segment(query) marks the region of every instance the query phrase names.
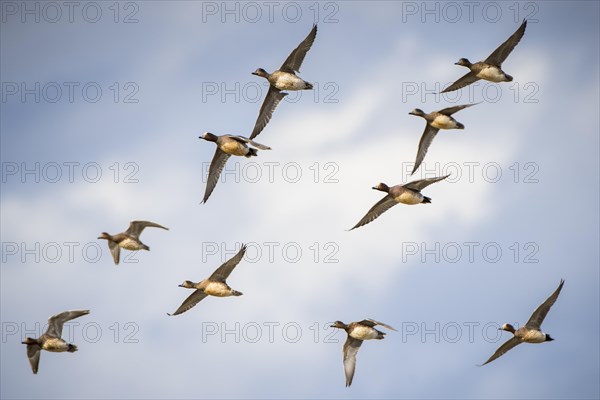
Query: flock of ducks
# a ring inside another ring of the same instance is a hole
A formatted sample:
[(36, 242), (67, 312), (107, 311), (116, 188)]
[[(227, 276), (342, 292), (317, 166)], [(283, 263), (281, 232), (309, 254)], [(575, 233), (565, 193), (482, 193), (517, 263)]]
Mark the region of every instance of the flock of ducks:
[[(278, 105), (290, 90), (310, 90), (314, 86), (296, 75), (317, 34), (317, 28), (315, 24), (307, 37), (291, 53), (279, 69), (269, 74), (262, 67), (251, 73), (269, 80), (270, 88), (260, 109), (253, 131), (249, 138), (232, 135), (217, 135), (207, 132), (199, 138), (215, 143), (217, 147), (209, 169), (207, 184), (202, 203), (206, 203), (213, 191), (229, 156), (257, 157), (257, 149), (269, 151), (270, 147), (258, 143), (253, 140), (266, 127)], [(503, 62), (523, 37), (527, 24), (526, 19), (516, 32), (493, 52), (486, 60), (472, 64), (464, 57), (455, 64), (469, 68), (469, 72), (445, 89), (442, 93), (460, 89), (480, 79), (496, 82), (509, 82), (514, 79), (500, 68)], [(226, 280), (245, 255), (247, 246), (243, 245), (237, 254), (219, 267), (207, 278), (197, 283), (187, 280), (178, 286), (194, 290), (170, 316), (176, 316), (189, 310), (208, 296), (225, 297), (243, 295), (226, 284)], [(382, 182), (372, 188), (386, 193), (351, 230), (370, 223), (393, 206), (399, 203), (410, 205), (431, 203), (431, 199), (420, 192), (428, 186), (445, 179), (447, 176), (418, 180), (402, 185), (389, 186)], [(89, 314), (89, 310), (64, 311), (49, 318), (47, 332), (36, 339), (28, 337), (22, 343), (27, 345), (27, 353), (34, 375), (38, 372), (41, 349), (52, 352), (76, 352), (78, 347), (61, 338), (63, 325), (68, 321)], [(390, 325), (370, 319), (366, 319), (346, 324), (337, 320), (331, 327), (345, 330), (347, 338), (343, 346), (343, 367), (346, 379), (346, 386), (350, 386), (353, 380), (356, 364), (356, 355), (364, 340), (382, 340), (386, 334), (374, 328), (378, 325), (396, 332)], [(541, 325), (548, 312), (557, 299), (565, 281), (561, 279), (559, 286), (550, 297), (535, 310), (525, 325), (517, 329), (507, 323), (498, 329), (512, 333), (513, 337), (503, 344), (483, 365), (490, 363), (521, 343), (540, 343), (553, 340), (549, 335), (541, 331)], [(412, 175), (419, 168), (433, 140), (440, 129), (464, 129), (464, 125), (453, 118), (452, 114), (476, 104), (465, 104), (427, 113), (417, 108), (408, 113), (426, 119), (426, 126), (421, 138)], [(106, 240), (116, 266), (119, 262), (121, 248), (133, 251), (151, 249), (140, 240), (141, 234), (146, 227), (169, 229), (159, 224), (148, 221), (132, 221), (126, 231), (113, 235), (103, 232), (97, 239)]]

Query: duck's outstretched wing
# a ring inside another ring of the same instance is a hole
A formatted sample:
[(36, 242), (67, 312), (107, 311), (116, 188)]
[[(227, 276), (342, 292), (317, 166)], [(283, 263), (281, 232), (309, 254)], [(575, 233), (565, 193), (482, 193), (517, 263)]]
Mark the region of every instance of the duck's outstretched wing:
[(398, 203), (388, 194), (373, 206), (357, 224), (349, 230), (352, 230), (367, 224), (371, 222), (377, 218), (386, 211)]
[(432, 142), (439, 131), (439, 129), (434, 127), (427, 123), (424, 131), (421, 137), (419, 144), (415, 162), (411, 175), (414, 174), (421, 164)]
[(520, 41), (524, 34), (527, 24), (527, 20), (524, 20), (520, 27), (503, 43), (492, 53), (488, 57), (484, 62), (493, 65), (500, 67), (501, 65), (516, 46)]
[(303, 61), (307, 53), (310, 49), (316, 37), (317, 31), (317, 26), (318, 25), (314, 24), (312, 29), (306, 38), (292, 51), (288, 57), (284, 62), (280, 69), (281, 71), (294, 72), (300, 72), (300, 68)]
[(173, 313), (167, 315), (172, 316), (178, 315), (187, 311), (192, 308), (198, 303), (202, 300), (208, 296), (204, 291), (200, 289), (196, 289), (192, 294), (187, 297), (177, 310)]
[(146, 221), (134, 220), (136, 221), (131, 221), (129, 226), (125, 233), (133, 237), (138, 238), (146, 227), (153, 227), (160, 228), (165, 230), (169, 230), (169, 229), (159, 224), (150, 221)]
[(212, 193), (218, 181), (224, 167), (230, 155), (224, 152), (217, 147), (209, 168), (209, 172), (208, 176), (207, 183), (202, 203), (206, 203), (208, 199)]
[(541, 325), (550, 309), (553, 305), (557, 299), (561, 291), (564, 284), (564, 280), (562, 278), (559, 285), (552, 295), (545, 300), (533, 313), (525, 325), (526, 327), (536, 329), (540, 329)]
[(273, 114), (278, 105), (281, 101), (287, 94), (272, 86), (270, 86), (267, 94), (260, 109), (254, 128), (250, 136), (250, 140), (254, 138), (261, 133), (272, 117)]
[(432, 184), (440, 181), (445, 179), (450, 176), (449, 174), (441, 177), (429, 178), (425, 179), (411, 182), (407, 184), (403, 185), (403, 187), (419, 192), (428, 186)]
[(356, 356), (361, 345), (363, 340), (354, 339), (348, 335), (347, 339), (343, 347), (343, 361), (344, 371), (346, 379), (346, 387), (349, 387), (352, 383), (356, 365)]
[(119, 265), (120, 255), (120, 249), (119, 245), (115, 242), (108, 240), (108, 246), (111, 253), (112, 254), (115, 265)]
[(46, 334), (52, 337), (59, 338), (62, 336), (62, 331), (64, 323), (70, 320), (89, 314), (91, 312), (88, 310), (74, 310), (70, 311), (66, 311), (53, 316), (48, 319), (48, 328)]
[(228, 137), (230, 137), (242, 143), (246, 143), (251, 145), (256, 148), (262, 150), (271, 150), (271, 148), (270, 147), (259, 143), (247, 138), (242, 136), (238, 136), (228, 135)]
[(460, 78), (447, 88), (440, 93), (444, 93), (454, 91), (469, 85), (479, 80), (481, 80), (471, 71), (469, 71), (469, 72)]
[(39, 362), (40, 358), (41, 348), (38, 344), (28, 344), (27, 347), (27, 356), (29, 360), (33, 374), (37, 374), (38, 370)]
[(208, 278), (209, 280), (225, 282), (225, 281), (229, 276), (233, 270), (239, 263), (243, 258), (245, 254), (246, 250), (246, 245), (242, 245), (242, 246), (238, 253), (215, 270), (212, 275)]
[(373, 327), (377, 325), (381, 326), (394, 331), (398, 331), (397, 330), (389, 325), (386, 324), (375, 320), (373, 319), (366, 319), (364, 320), (359, 322), (360, 324)]
[(484, 363), (481, 366), (485, 365), (491, 362), (500, 357), (507, 352), (522, 342), (514, 336), (512, 338), (507, 341), (501, 346), (497, 349), (495, 353)]
[(480, 103), (473, 103), (471, 104), (459, 105), (451, 107), (446, 108), (439, 111), (438, 112), (443, 115), (450, 116), (455, 113), (465, 108), (467, 108)]

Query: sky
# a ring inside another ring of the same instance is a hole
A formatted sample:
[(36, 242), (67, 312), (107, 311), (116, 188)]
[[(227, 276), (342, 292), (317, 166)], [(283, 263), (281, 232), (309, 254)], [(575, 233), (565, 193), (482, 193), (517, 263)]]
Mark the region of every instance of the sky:
[[(592, 2), (275, 2), (1, 2), (0, 59), (1, 228), (0, 313), (1, 324), (1, 398), (357, 398), (482, 399), (596, 398), (600, 397), (599, 152), (599, 2)], [(249, 136), (268, 87), (265, 80), (250, 73), (259, 67), (275, 71), (317, 22), (319, 33), (298, 74), (315, 85), (313, 90), (288, 95), (256, 141), (271, 147), (251, 159), (232, 157), (207, 204), (200, 204), (215, 145), (197, 138), (204, 132)], [(527, 19), (526, 34), (502, 67), (515, 81), (501, 84), (482, 82), (446, 95), (435, 94), (467, 71), (454, 63), (463, 56), (474, 62), (485, 58)], [(249, 246), (246, 256), (227, 280), (242, 297), (207, 298), (185, 314), (168, 317), (191, 292), (177, 286), (185, 280), (200, 281), (236, 252), (243, 242)], [(65, 325), (63, 337), (80, 348), (75, 354), (42, 353), (38, 375), (32, 375), (22, 339), (43, 333), (48, 316), (70, 309), (90, 309), (91, 313)], [(556, 340), (538, 345), (522, 344), (487, 366), (478, 368), (511, 334), (496, 329), (505, 322), (521, 326), (562, 280), (566, 285), (541, 327)], [(450, 173), (450, 177), (423, 190), (431, 205), (397, 205), (367, 226), (348, 231), (383, 194), (370, 189), (381, 181), (393, 185)], [(341, 350), (346, 334), (329, 327), (334, 320), (357, 321), (370, 317), (396, 327), (381, 341), (368, 341), (360, 348), (353, 385), (345, 388)], [(409, 176), (425, 121), (408, 114), (414, 107), (428, 111), (479, 102), (453, 115), (466, 129), (438, 133), (420, 170)], [(123, 252), (116, 268), (100, 232), (121, 233), (135, 219), (155, 221), (170, 230), (147, 228), (140, 238), (152, 251)]]

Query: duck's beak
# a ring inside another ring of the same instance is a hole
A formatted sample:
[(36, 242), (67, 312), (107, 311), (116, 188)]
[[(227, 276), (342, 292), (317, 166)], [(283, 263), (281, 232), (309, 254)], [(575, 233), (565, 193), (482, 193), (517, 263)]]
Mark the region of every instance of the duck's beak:
[(376, 190), (380, 190), (376, 187), (372, 187), (372, 189)]
[(251, 72), (252, 75), (259, 75), (255, 72)]
[(184, 285), (183, 284), (179, 284), (178, 287), (184, 287)]
[(412, 112), (407, 113), (410, 115), (417, 115), (415, 113), (411, 111)]
[(460, 65), (459, 62), (455, 62), (454, 65)]

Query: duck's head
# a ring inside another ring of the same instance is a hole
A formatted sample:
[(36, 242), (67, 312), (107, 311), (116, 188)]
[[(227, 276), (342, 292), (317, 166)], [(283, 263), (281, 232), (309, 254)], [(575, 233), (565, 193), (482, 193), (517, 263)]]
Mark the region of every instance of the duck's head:
[(22, 344), (31, 345), (39, 343), (37, 341), (37, 340), (26, 336), (25, 341), (21, 342)]
[(348, 326), (345, 324), (341, 321), (335, 321), (330, 327), (341, 329), (344, 329)]
[(515, 329), (511, 324), (505, 323), (498, 329), (501, 330), (502, 330), (510, 332), (514, 334), (515, 333)]
[(454, 64), (457, 65), (466, 67), (470, 67), (472, 65), (470, 61), (466, 58), (461, 58)]
[(263, 68), (259, 68), (252, 72), (253, 75), (255, 75), (267, 78), (269, 75)]
[(418, 108), (416, 108), (410, 112), (409, 111), (409, 115), (412, 115), (421, 116), (425, 115), (424, 111)]
[(99, 239), (104, 239), (109, 240), (113, 237), (111, 235), (105, 232), (102, 232), (98, 238)]
[(191, 288), (189, 289), (195, 288), (195, 284), (191, 281), (187, 280), (181, 284), (177, 286), (185, 288)]
[(198, 138), (202, 139), (213, 142), (216, 142), (218, 138), (219, 137), (209, 132), (206, 132)]
[(384, 192), (389, 192), (389, 186), (384, 183), (378, 183), (376, 186), (372, 187), (372, 189), (377, 190)]

